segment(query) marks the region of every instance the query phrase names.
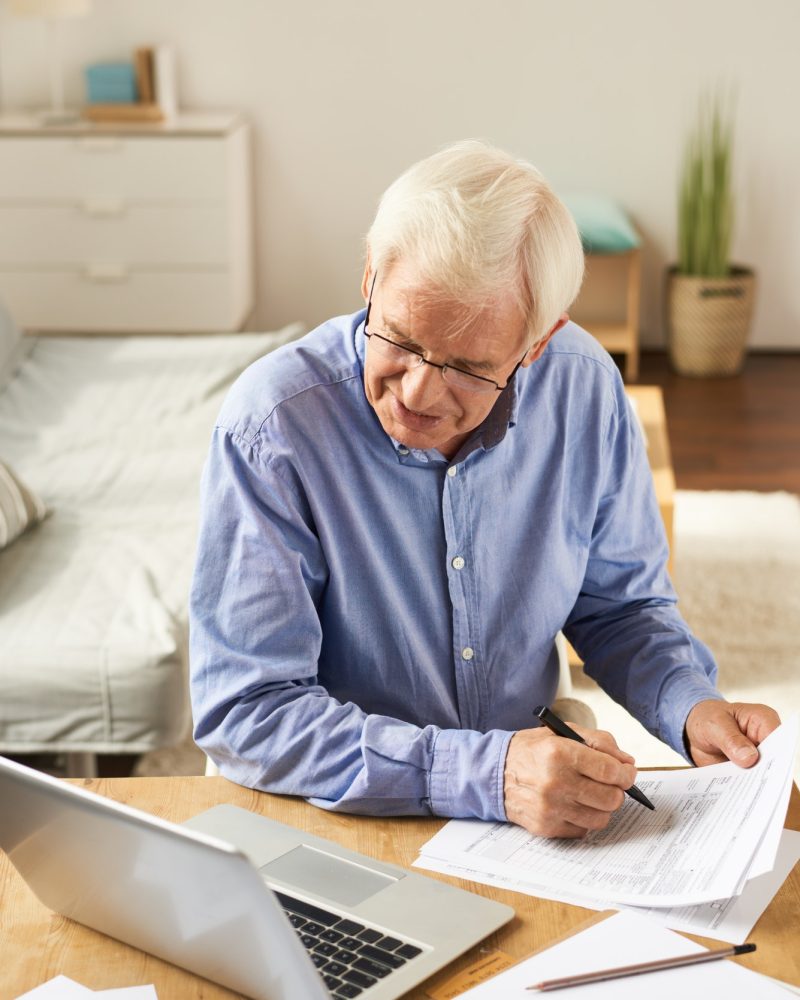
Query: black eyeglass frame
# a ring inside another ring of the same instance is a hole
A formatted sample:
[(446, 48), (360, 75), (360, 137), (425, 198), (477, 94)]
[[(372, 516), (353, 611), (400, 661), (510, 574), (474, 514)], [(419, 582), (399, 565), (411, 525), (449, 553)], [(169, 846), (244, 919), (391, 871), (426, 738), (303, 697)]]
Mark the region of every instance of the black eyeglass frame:
[(377, 276), (376, 272), (371, 283), (364, 323), (364, 336), (369, 339), (375, 337), (395, 348), (419, 359), (420, 363), (439, 369), (443, 377), (447, 371), (453, 371), (488, 384), (485, 390), (479, 387), (471, 389), (466, 386), (455, 386), (476, 393), (495, 391), (499, 392), (508, 387), (528, 354), (528, 348), (516, 364), (507, 379), (505, 384), (501, 386), (493, 379), (447, 364), (442, 365), (428, 360), (420, 352), (404, 346), (381, 334), (368, 331), (367, 326), (370, 317), (372, 296)]

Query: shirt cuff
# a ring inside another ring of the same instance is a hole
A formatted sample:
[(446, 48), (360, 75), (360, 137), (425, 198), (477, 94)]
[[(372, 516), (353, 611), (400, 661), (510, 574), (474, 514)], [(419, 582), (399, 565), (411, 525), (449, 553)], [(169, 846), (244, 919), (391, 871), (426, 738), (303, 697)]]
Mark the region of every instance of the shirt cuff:
[(701, 701), (710, 700), (725, 700), (723, 696), (711, 682), (704, 682), (694, 671), (682, 671), (670, 679), (670, 683), (661, 690), (658, 707), (659, 731), (660, 738), (685, 758), (692, 763), (684, 738), (686, 720), (692, 708)]
[(484, 820), (506, 821), (504, 802), (504, 772), (507, 749), (513, 733), (494, 729), (486, 734), (468, 730), (447, 730), (439, 731), (434, 747), (429, 789), (431, 809), (435, 815), (454, 818), (476, 818)]

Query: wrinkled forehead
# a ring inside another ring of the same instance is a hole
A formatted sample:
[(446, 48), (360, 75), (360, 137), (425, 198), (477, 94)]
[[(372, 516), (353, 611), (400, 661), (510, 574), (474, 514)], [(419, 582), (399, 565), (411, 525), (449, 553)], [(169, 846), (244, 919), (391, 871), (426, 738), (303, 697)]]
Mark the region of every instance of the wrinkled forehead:
[(373, 300), (378, 307), (382, 323), (393, 332), (414, 338), (416, 334), (427, 335), (433, 332), (443, 341), (457, 340), (466, 343), (482, 344), (486, 348), (507, 349), (523, 342), (526, 334), (525, 319), (513, 295), (500, 293), (488, 296), (470, 295), (423, 280), (413, 269), (398, 262), (384, 276), (378, 275)]

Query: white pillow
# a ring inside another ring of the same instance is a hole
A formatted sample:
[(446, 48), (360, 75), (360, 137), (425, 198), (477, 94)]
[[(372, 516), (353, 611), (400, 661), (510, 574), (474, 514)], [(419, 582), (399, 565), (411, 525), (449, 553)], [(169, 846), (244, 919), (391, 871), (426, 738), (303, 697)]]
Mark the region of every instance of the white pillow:
[(25, 485), (18, 478), (8, 465), (0, 461), (0, 549), (7, 547), (24, 532), (44, 519), (47, 513), (47, 509), (41, 499)]

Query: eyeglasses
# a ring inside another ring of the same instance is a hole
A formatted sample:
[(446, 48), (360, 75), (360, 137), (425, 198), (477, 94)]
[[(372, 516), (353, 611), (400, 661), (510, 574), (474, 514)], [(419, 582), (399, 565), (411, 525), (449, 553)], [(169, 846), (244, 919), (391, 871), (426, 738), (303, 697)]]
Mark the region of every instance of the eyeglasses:
[(527, 355), (527, 350), (508, 377), (505, 384), (501, 386), (494, 380), (447, 364), (441, 365), (428, 360), (419, 352), (397, 343), (383, 334), (371, 332), (367, 329), (371, 310), (372, 293), (377, 276), (376, 272), (371, 287), (366, 312), (364, 333), (370, 344), (380, 355), (408, 369), (416, 368), (426, 365), (439, 369), (443, 380), (453, 387), (475, 393), (486, 393), (500, 391), (506, 388), (513, 378)]

